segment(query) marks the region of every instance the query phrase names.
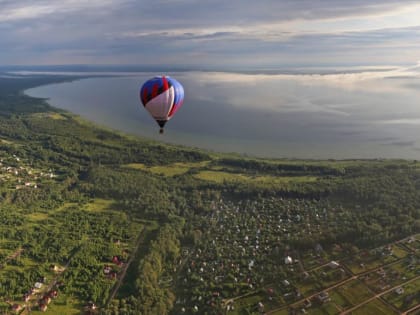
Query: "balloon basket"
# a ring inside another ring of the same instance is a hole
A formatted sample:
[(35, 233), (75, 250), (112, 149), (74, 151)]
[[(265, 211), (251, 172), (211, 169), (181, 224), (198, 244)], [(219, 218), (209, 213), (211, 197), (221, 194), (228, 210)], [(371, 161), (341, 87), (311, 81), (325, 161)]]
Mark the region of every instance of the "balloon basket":
[(163, 134), (164, 133), (164, 129), (162, 128), (160, 128), (159, 133), (159, 134)]

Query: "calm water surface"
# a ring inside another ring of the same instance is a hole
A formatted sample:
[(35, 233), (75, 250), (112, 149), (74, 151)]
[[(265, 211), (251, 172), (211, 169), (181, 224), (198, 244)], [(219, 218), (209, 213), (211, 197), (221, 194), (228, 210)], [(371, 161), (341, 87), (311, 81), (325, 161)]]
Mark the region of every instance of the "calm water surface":
[(189, 72), (169, 73), (184, 85), (186, 96), (184, 105), (166, 126), (164, 135), (158, 135), (159, 128), (140, 103), (138, 93), (140, 85), (154, 74), (144, 72), (134, 76), (104, 78), (92, 78), (34, 88), (25, 92), (31, 96), (49, 98), (50, 105), (71, 111), (99, 124), (129, 133), (165, 142), (198, 147), (216, 151), (235, 152), (264, 157), (331, 158), (397, 158), (420, 159), (420, 71), (416, 69), (319, 75), (261, 74), (249, 74), (205, 72)]

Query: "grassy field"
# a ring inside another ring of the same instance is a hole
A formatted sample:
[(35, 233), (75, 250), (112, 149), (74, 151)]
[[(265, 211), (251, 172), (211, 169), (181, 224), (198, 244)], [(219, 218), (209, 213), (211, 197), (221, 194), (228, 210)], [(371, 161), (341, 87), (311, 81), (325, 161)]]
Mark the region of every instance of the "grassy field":
[(332, 301), (343, 309), (347, 309), (348, 308), (356, 305), (364, 301), (373, 296), (373, 295), (363, 283), (358, 280), (354, 280), (349, 282), (348, 282), (341, 286), (331, 291), (330, 294)]
[(31, 314), (38, 315), (42, 314), (49, 315), (78, 315), (82, 313), (81, 311), (83, 307), (80, 302), (74, 297), (62, 294), (52, 301), (45, 312), (41, 312), (36, 306), (33, 310), (32, 308)]
[(315, 182), (318, 178), (314, 176), (252, 176), (239, 173), (234, 173), (222, 171), (212, 170), (204, 170), (193, 176), (199, 179), (218, 183), (229, 182), (239, 182), (261, 184), (266, 185), (273, 186), (290, 183)]
[(32, 114), (33, 117), (42, 119), (47, 118), (55, 120), (67, 120), (68, 118), (61, 114), (56, 112), (45, 112), (43, 113), (38, 113)]
[(267, 186), (274, 186), (292, 183), (300, 183), (315, 182), (318, 178), (314, 176), (288, 176), (250, 175), (239, 172), (233, 168), (227, 168), (216, 165), (210, 165), (212, 161), (202, 161), (204, 162), (186, 163), (174, 163), (169, 165), (157, 166), (151, 167), (141, 163), (134, 163), (123, 165), (126, 167), (150, 172), (154, 174), (172, 177), (178, 175), (186, 174), (188, 172), (194, 170), (194, 177), (201, 180), (209, 181), (221, 184), (225, 182), (235, 182), (250, 183)]
[(311, 308), (310, 309), (308, 312), (309, 314), (318, 315), (332, 315), (339, 314), (339, 310), (338, 309), (332, 302), (329, 302), (320, 306), (315, 306)]
[(90, 202), (84, 205), (84, 209), (87, 211), (92, 212), (96, 212), (113, 211), (112, 206), (115, 202), (114, 200), (104, 199), (99, 198), (95, 198)]
[(169, 165), (157, 166), (153, 166), (151, 167), (141, 163), (135, 163), (127, 164), (123, 166), (128, 168), (148, 171), (154, 174), (166, 176), (171, 177), (177, 175), (185, 174), (192, 169), (200, 169), (207, 166), (211, 161), (202, 161), (204, 162), (178, 163), (174, 163)]
[(380, 299), (376, 299), (364, 305), (357, 309), (352, 312), (353, 315), (359, 315), (374, 314), (391, 315), (398, 314), (395, 312), (381, 301)]
[(34, 222), (38, 222), (46, 220), (49, 216), (49, 214), (44, 212), (35, 212), (28, 215), (27, 214), (27, 219), (30, 221)]

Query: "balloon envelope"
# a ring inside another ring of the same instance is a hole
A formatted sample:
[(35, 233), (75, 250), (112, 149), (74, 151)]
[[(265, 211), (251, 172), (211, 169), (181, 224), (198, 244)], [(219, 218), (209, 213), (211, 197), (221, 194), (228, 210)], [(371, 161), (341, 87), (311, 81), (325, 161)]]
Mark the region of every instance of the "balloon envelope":
[(161, 76), (159, 77), (155, 77), (145, 82), (141, 88), (140, 93), (140, 98), (142, 103), (146, 109), (157, 122), (162, 129), (168, 120), (170, 120), (183, 104), (184, 98), (184, 90), (181, 84), (174, 79), (168, 76)]

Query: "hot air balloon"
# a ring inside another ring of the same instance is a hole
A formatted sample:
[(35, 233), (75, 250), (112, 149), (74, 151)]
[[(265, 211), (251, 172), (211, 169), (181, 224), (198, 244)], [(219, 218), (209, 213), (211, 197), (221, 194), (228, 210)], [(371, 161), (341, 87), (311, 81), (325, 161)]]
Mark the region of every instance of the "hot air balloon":
[(140, 98), (142, 103), (146, 109), (156, 121), (160, 127), (160, 133), (163, 133), (163, 129), (167, 121), (170, 120), (183, 104), (184, 98), (184, 90), (181, 84), (174, 79), (168, 76), (158, 76), (160, 77), (155, 77), (145, 82), (141, 88), (140, 93)]

